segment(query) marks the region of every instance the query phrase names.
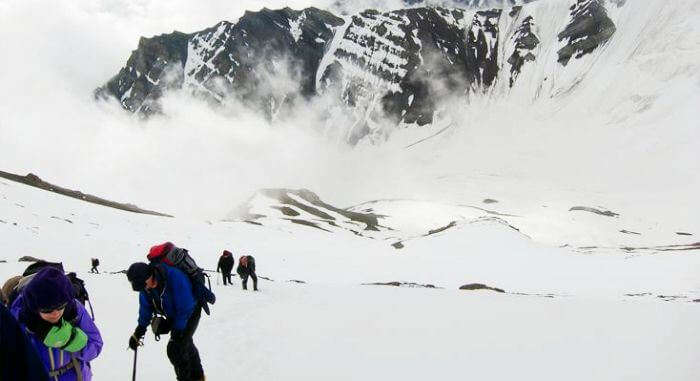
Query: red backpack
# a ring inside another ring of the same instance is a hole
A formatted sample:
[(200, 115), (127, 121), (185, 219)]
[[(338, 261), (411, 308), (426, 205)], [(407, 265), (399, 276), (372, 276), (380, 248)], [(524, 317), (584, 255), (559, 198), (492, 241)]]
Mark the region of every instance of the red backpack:
[(208, 290), (205, 285), (205, 277), (208, 277), (189, 254), (186, 249), (177, 247), (172, 242), (167, 242), (151, 247), (147, 256), (148, 260), (153, 264), (162, 263), (177, 268), (184, 272), (189, 278), (192, 283), (195, 298), (202, 302), (202, 306), (206, 313), (209, 314), (209, 309), (206, 303), (214, 304), (216, 299), (214, 294), (211, 291), (211, 285)]

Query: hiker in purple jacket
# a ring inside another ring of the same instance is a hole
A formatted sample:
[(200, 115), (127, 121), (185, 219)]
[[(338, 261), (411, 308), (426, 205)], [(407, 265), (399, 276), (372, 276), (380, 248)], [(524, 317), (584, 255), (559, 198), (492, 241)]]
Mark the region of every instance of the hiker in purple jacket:
[(47, 267), (38, 272), (24, 288), (12, 305), (11, 311), (28, 334), (29, 338), (39, 355), (52, 381), (90, 381), (92, 377), (90, 362), (98, 356), (101, 351), (103, 342), (99, 331), (82, 304), (74, 300), (72, 285), (66, 276), (58, 269)]

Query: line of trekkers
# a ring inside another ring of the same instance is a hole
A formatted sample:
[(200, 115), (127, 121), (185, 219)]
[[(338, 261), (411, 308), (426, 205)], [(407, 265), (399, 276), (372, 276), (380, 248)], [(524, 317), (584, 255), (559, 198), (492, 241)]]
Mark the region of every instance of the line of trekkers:
[[(0, 380), (19, 380), (88, 381), (92, 379), (90, 362), (100, 354), (103, 344), (102, 337), (94, 319), (94, 314), (84, 282), (73, 273), (65, 274), (62, 264), (40, 261), (29, 266), (23, 274), (9, 279), (2, 288), (2, 303), (0, 307)], [(136, 353), (150, 325), (157, 341), (161, 335), (170, 334), (170, 339), (167, 345), (167, 355), (174, 368), (177, 381), (205, 380), (198, 351), (193, 340), (202, 312), (210, 314), (209, 304), (214, 304), (216, 299), (207, 276), (186, 250), (167, 242), (152, 247), (147, 255), (148, 263), (142, 262), (133, 263), (125, 272), (133, 290), (139, 293), (138, 325), (128, 340), (128, 347), (134, 351), (133, 380), (136, 373)], [(257, 277), (255, 273), (255, 259), (251, 256), (240, 256), (237, 272), (242, 280), (242, 288), (246, 290), (248, 277), (253, 278), (253, 288), (257, 292)], [(218, 262), (217, 271), (222, 273), (224, 285), (231, 284), (231, 273), (234, 263), (232, 253), (225, 249)], [(97, 272), (98, 263), (93, 259), (91, 272)], [(86, 302), (92, 313), (87, 313)]]

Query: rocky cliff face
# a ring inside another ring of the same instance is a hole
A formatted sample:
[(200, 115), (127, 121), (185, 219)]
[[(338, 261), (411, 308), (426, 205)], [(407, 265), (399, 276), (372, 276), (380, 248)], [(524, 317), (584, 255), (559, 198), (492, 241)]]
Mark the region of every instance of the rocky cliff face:
[(215, 104), (221, 104), (232, 98), (258, 109), (270, 118), (276, 118), (299, 101), (322, 97), (334, 99), (328, 110), (329, 128), (335, 128), (342, 119), (343, 136), (351, 143), (367, 138), (382, 138), (374, 119), (389, 120), (398, 125), (424, 125), (433, 121), (440, 99), (450, 94), (484, 94), (503, 84), (506, 89), (516, 87), (527, 65), (552, 66), (546, 51), (556, 51), (556, 64), (562, 68), (601, 47), (614, 35), (616, 28), (607, 11), (609, 7), (619, 7), (621, 3), (603, 0), (555, 0), (551, 2), (499, 1), (504, 8), (484, 9), (486, 2), (465, 0), (462, 8), (416, 7), (384, 12), (372, 9), (341, 17), (312, 7), (299, 11), (288, 9), (247, 12), (236, 24), (224, 21), (208, 29), (190, 34), (176, 32), (141, 40), (124, 68), (105, 85), (95, 91), (98, 98), (115, 97), (126, 110), (146, 116), (160, 111), (158, 99), (169, 89), (184, 89)]

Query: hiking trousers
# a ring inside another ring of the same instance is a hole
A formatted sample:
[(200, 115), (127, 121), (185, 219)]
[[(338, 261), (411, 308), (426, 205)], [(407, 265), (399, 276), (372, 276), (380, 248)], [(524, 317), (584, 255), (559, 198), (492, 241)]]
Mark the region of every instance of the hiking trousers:
[(182, 381), (203, 380), (203, 370), (198, 351), (193, 341), (193, 335), (197, 328), (201, 315), (201, 306), (196, 306), (187, 324), (183, 334), (175, 337), (171, 334), (171, 338), (167, 346), (167, 354), (169, 359), (175, 370), (177, 380)]
[(223, 283), (223, 285), (232, 285), (231, 276), (231, 272), (226, 272), (222, 271)]
[(257, 282), (258, 280), (256, 275), (254, 271), (250, 271), (249, 273), (246, 273), (241, 276), (242, 280), (242, 288), (247, 291), (247, 285), (249, 275), (253, 280), (253, 286), (255, 291), (257, 291)]

